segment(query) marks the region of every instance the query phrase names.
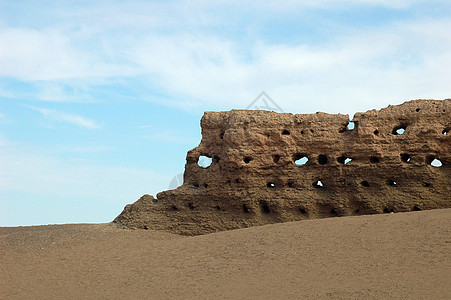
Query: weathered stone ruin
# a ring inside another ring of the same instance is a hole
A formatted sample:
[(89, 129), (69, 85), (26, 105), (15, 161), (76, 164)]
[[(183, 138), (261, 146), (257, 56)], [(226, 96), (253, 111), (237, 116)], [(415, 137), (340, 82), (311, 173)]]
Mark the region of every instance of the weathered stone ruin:
[[(416, 100), (378, 110), (355, 114), (351, 127), (348, 115), (319, 113), (313, 114), (294, 114), (263, 111), (234, 110), (226, 112), (206, 112), (201, 120), (202, 140), (199, 146), (189, 151), (187, 155), (183, 185), (176, 189), (159, 193), (156, 198), (146, 194), (136, 202), (127, 206), (114, 222), (129, 228), (139, 228), (161, 230), (187, 235), (194, 235), (265, 224), (319, 218), (422, 210), (451, 207), (451, 152), (449, 131), (451, 126), (450, 109), (451, 99), (441, 100)], [(207, 167), (197, 165), (202, 155), (212, 159), (211, 165)]]

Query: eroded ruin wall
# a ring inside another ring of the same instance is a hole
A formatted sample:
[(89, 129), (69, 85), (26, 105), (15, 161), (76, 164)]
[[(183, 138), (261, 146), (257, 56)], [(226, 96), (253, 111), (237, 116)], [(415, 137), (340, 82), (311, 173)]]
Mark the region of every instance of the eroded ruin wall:
[[(293, 114), (262, 111), (234, 110), (226, 112), (206, 112), (201, 120), (202, 138), (200, 145), (188, 152), (183, 185), (176, 189), (159, 193), (156, 199), (147, 194), (133, 204), (127, 206), (114, 221), (126, 227), (153, 229), (192, 235), (265, 224), (317, 218), (421, 210), (451, 207), (450, 166), (450, 99), (442, 100), (416, 100), (378, 110), (355, 114), (353, 121), (354, 128), (350, 129), (348, 115), (319, 113), (313, 114)], [(207, 167), (198, 166), (200, 156), (212, 157), (212, 164)]]

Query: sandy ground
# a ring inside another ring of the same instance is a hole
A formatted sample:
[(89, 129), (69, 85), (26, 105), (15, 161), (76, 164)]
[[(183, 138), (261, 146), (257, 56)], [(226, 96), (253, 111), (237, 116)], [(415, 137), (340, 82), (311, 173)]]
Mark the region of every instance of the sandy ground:
[(299, 299), (303, 298), (350, 299), (385, 299), (392, 298), (425, 299), (451, 299), (451, 209), (431, 211), (325, 219), (270, 225), (193, 237), (184, 237), (153, 231), (120, 229), (111, 224), (81, 225), (61, 225), (9, 228), (0, 228), (0, 299), (174, 299)]

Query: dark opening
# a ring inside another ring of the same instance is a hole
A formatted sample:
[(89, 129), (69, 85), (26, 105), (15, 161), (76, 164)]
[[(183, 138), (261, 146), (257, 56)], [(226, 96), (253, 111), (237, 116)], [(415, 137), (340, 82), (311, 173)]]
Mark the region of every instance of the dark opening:
[(207, 185), (209, 184), (205, 183), (203, 184), (204, 188), (207, 188), (209, 186)]
[(269, 214), (270, 212), (270, 211), (269, 207), (267, 203), (263, 201), (260, 202), (261, 210), (262, 212), (266, 214)]
[(421, 210), (416, 204), (413, 208), (413, 211), (421, 211)]
[(392, 181), (391, 179), (387, 181), (387, 184), (391, 186), (397, 186), (397, 182), (393, 180)]
[(307, 163), (308, 161), (308, 157), (303, 154), (296, 154), (293, 158), (294, 161), (296, 165), (303, 165)]
[(193, 185), (195, 188), (199, 188), (199, 184), (197, 183), (193, 183)]
[(194, 210), (195, 207), (194, 207), (192, 203), (188, 203), (188, 208), (192, 210)]
[(361, 185), (365, 187), (370, 187), (370, 183), (369, 185), (368, 181), (363, 181), (362, 180)]
[(376, 129), (373, 133), (375, 134), (373, 135), (378, 135), (379, 133), (378, 129), (377, 131)]
[(267, 185), (267, 187), (272, 188), (276, 187), (275, 186), (275, 183), (271, 182), (268, 182)]
[(278, 163), (280, 159), (280, 156), (278, 155), (274, 155), (273, 157), (273, 161), (276, 163)]
[(390, 208), (384, 208), (383, 212), (386, 213), (394, 213), (394, 209), (392, 208), (388, 209)]
[(245, 204), (243, 204), (243, 212), (245, 213), (249, 213), (249, 210)]
[(427, 182), (424, 182), (423, 185), (424, 187), (428, 187), (432, 185), (431, 184)]
[(328, 160), (328, 159), (326, 155), (322, 155), (322, 154), (318, 156), (318, 163), (322, 165), (327, 164)]
[(308, 214), (306, 210), (304, 208), (300, 208), (299, 211), (301, 215), (307, 215)]
[(219, 136), (221, 140), (222, 139), (224, 138), (224, 132), (221, 132)]
[(411, 156), (410, 155), (406, 153), (402, 153), (400, 156), (402, 161), (406, 163), (410, 162), (411, 158)]
[(237, 184), (241, 182), (240, 179), (235, 179), (235, 183), (237, 183)]
[(379, 163), (380, 162), (380, 158), (375, 156), (371, 156), (370, 158), (370, 162), (373, 163)]
[(337, 161), (342, 164), (346, 164), (352, 161), (352, 158), (350, 158), (345, 156), (341, 156), (337, 158)]
[(304, 134), (304, 130), (301, 130), (301, 134), (303, 135)]
[(356, 209), (353, 214), (355, 215), (359, 215), (360, 213), (360, 209)]
[(323, 183), (319, 180), (317, 181), (312, 184), (314, 186), (312, 187), (319, 188), (324, 188), (324, 187)]
[(290, 132), (287, 130), (283, 130), (282, 135), (290, 135)]
[(416, 112), (418, 112), (422, 109), (418, 108), (417, 107)]
[(449, 131), (449, 128), (445, 128), (442, 132), (443, 135), (447, 135)]
[(221, 207), (219, 206), (217, 206), (215, 207), (217, 211), (220, 211), (221, 209)]
[(338, 216), (338, 214), (335, 209), (331, 209), (330, 214), (333, 218), (334, 217)]
[(173, 211), (177, 211), (178, 210), (177, 206), (173, 205), (172, 208)]
[(220, 161), (220, 157), (215, 155), (213, 158), (216, 164), (217, 163)]
[(288, 187), (292, 188), (293, 186), (294, 188), (294, 183), (293, 182), (289, 182), (287, 183)]
[(404, 133), (407, 127), (407, 125), (401, 125), (396, 127), (395, 127), (392, 132), (392, 134), (396, 135), (400, 135)]
[(434, 167), (441, 167), (443, 165), (441, 161), (437, 158), (434, 156), (429, 156), (426, 158), (426, 162), (430, 165)]
[(246, 157), (242, 160), (247, 164), (253, 159), (250, 157)]

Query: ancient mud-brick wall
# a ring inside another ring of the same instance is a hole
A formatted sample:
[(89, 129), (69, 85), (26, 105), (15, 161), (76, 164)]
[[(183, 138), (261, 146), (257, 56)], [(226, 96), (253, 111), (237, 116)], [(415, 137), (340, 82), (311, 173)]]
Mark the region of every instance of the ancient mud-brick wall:
[[(451, 207), (451, 164), (450, 121), (451, 100), (415, 100), (403, 104), (356, 114), (353, 119), (354, 129), (350, 129), (348, 115), (319, 113), (315, 114), (293, 114), (262, 111), (233, 110), (228, 112), (206, 112), (201, 120), (202, 138), (200, 145), (188, 152), (183, 185), (176, 189), (159, 193), (156, 199), (147, 194), (133, 204), (127, 206), (115, 222), (131, 228), (147, 228), (192, 235), (272, 223), (318, 218), (444, 208)], [(211, 165), (205, 168), (197, 164), (200, 156), (212, 157)]]

